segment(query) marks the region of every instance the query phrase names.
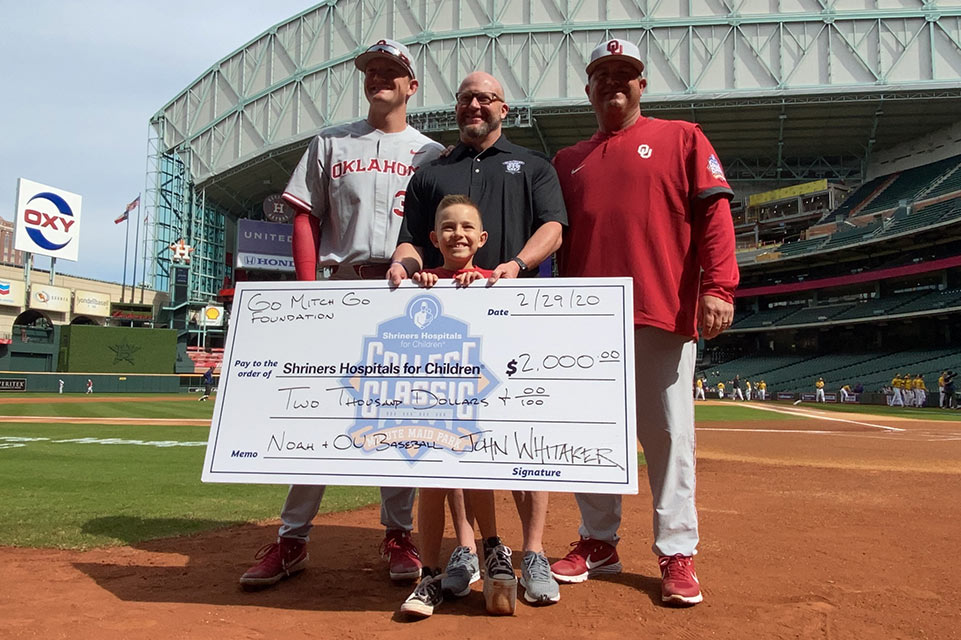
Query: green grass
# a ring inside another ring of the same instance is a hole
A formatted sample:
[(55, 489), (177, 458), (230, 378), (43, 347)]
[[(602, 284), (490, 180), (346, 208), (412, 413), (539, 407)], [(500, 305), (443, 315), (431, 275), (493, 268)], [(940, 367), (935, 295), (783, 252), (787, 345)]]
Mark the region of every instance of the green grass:
[(0, 405), (0, 415), (13, 416), (87, 417), (117, 418), (122, 417), (195, 419), (210, 418), (213, 412), (214, 402), (198, 402), (192, 396), (189, 401), (160, 400), (141, 402), (99, 402), (95, 401), (66, 403), (4, 404)]
[[(0, 476), (0, 545), (71, 548), (133, 544), (144, 540), (188, 534), (278, 516), (288, 487), (279, 485), (204, 484), (200, 480), (205, 446), (157, 446), (60, 443), (55, 440), (89, 437), (152, 441), (207, 442), (208, 427), (169, 427), (0, 423), (0, 437), (47, 438), (10, 448), (11, 440), (0, 440)], [(119, 403), (94, 402), (60, 406), (75, 409), (62, 414), (92, 416), (185, 417), (183, 410), (209, 417), (213, 405), (205, 403), (162, 403), (165, 413), (155, 406)], [(343, 511), (379, 501), (377, 488), (329, 487), (321, 512)], [(4, 405), (0, 413), (17, 416), (11, 407), (34, 407), (30, 405)], [(55, 405), (41, 405), (46, 412)]]

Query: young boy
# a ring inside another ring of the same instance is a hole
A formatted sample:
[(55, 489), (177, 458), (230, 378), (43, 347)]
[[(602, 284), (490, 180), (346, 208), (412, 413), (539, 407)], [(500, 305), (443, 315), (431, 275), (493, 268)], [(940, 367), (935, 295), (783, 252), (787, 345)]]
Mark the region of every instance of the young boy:
[(424, 287), (430, 288), (442, 278), (453, 278), (458, 285), (465, 286), (478, 279), (490, 277), (492, 271), (473, 266), (473, 257), (479, 249), (486, 244), (488, 233), (484, 231), (480, 211), (467, 195), (448, 195), (443, 198), (438, 206), (435, 218), (435, 229), (429, 233), (432, 244), (441, 252), (444, 259), (443, 267), (421, 270), (413, 274), (412, 280)]
[[(458, 597), (469, 594), (471, 584), (480, 578), (473, 526), (467, 517), (462, 491), (454, 489), (421, 488), (419, 492), (418, 513), (418, 527), (421, 535), (420, 548), (423, 566), (421, 582), (401, 606), (400, 612), (422, 619), (431, 616), (435, 607), (443, 601), (443, 592), (447, 591)], [(418, 271), (410, 278), (427, 289), (443, 278), (452, 278), (458, 286), (465, 287), (475, 280), (489, 278), (492, 272), (473, 266), (473, 259), (478, 249), (486, 243), (488, 234), (483, 229), (480, 212), (475, 204), (465, 195), (448, 195), (443, 198), (437, 208), (434, 230), (430, 232), (430, 241), (440, 251), (444, 259), (443, 267)], [(484, 593), (488, 613), (504, 615), (513, 615), (516, 596), (516, 578), (511, 567), (501, 575), (486, 577)], [(445, 521), (444, 500), (448, 496), (453, 524), (459, 545), (454, 551), (445, 571), (441, 572), (439, 559)], [(485, 546), (498, 546), (500, 540), (485, 541)]]

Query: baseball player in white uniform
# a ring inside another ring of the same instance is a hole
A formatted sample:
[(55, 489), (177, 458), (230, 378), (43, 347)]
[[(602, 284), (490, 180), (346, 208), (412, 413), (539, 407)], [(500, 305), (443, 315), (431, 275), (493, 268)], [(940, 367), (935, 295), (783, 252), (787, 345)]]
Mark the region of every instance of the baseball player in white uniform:
[[(355, 59), (355, 66), (364, 73), (364, 88), (369, 107), (367, 119), (322, 130), (311, 142), (292, 175), (282, 198), (295, 208), (293, 254), (298, 280), (314, 280), (319, 271), (320, 278), (384, 280), (400, 229), (407, 183), (416, 169), (438, 157), (443, 147), (406, 124), (406, 103), (418, 88), (409, 50), (400, 43), (387, 39), (377, 42)], [(257, 555), (259, 562), (242, 576), (239, 583), (246, 588), (267, 587), (305, 568), (308, 558), (306, 544), (312, 521), (319, 508), (326, 487), (292, 485), (281, 514), (282, 521), (277, 542), (265, 545)], [(413, 580), (420, 576), (420, 562), (411, 538), (414, 488), (381, 488), (381, 519), (388, 532), (381, 547), (393, 580)]]

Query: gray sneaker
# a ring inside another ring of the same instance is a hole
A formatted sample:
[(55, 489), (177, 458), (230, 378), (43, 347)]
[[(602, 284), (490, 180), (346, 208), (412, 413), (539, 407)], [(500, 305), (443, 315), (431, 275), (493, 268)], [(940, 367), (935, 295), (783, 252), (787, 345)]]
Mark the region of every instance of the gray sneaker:
[(458, 597), (466, 596), (470, 591), (470, 585), (479, 580), (480, 576), (478, 556), (465, 546), (459, 546), (453, 552), (445, 570), (446, 576), (442, 583), (443, 590), (449, 592)]
[(550, 563), (544, 554), (526, 550), (523, 557), (520, 583), (524, 588), (524, 598), (529, 603), (539, 605), (546, 605), (558, 602), (560, 598), (559, 586), (551, 573)]

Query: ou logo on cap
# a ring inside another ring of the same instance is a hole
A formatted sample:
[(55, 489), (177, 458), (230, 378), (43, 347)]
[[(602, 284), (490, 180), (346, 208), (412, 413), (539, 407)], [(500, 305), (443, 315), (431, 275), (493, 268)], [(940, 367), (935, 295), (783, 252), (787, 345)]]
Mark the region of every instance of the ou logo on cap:
[(641, 158), (647, 159), (651, 157), (652, 153), (652, 149), (648, 144), (643, 144), (638, 147), (637, 151)]
[(621, 43), (617, 40), (610, 40), (607, 45), (607, 49), (611, 54), (616, 55), (621, 55), (623, 52), (623, 47)]

